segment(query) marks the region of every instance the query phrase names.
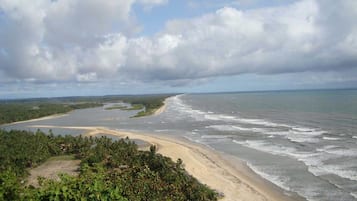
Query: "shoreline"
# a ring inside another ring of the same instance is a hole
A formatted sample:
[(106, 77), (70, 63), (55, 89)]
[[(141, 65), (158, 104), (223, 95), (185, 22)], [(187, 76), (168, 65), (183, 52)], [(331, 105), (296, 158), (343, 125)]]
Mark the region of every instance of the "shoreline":
[(138, 139), (154, 145), (158, 148), (157, 152), (170, 158), (175, 161), (180, 157), (183, 161), (184, 166), (187, 172), (196, 178), (201, 182), (216, 190), (224, 195), (221, 201), (234, 201), (238, 200), (251, 201), (296, 201), (304, 199), (296, 195), (291, 196), (287, 196), (283, 190), (259, 176), (244, 163), (234, 156), (225, 156), (214, 150), (199, 144), (187, 140), (183, 138), (159, 135), (155, 135), (147, 133), (137, 133), (111, 129), (103, 127), (71, 127), (44, 125), (34, 125), (30, 127), (45, 128), (59, 128), (70, 129), (85, 130), (84, 136), (94, 136), (102, 134), (107, 134), (122, 137), (128, 137), (131, 139)]
[(163, 101), (164, 105), (157, 109), (155, 111), (152, 115), (153, 116), (157, 116), (164, 112), (166, 110), (167, 106), (167, 98)]
[[(0, 124), (0, 126), (9, 126), (18, 124), (23, 123), (27, 123), (39, 121), (48, 120), (57, 118), (67, 116), (69, 115), (69, 112), (65, 113), (59, 114), (55, 114), (47, 116), (37, 118), (33, 119), (26, 120), (13, 122), (10, 123)], [(164, 105), (154, 111), (153, 114), (147, 116), (157, 116), (159, 115), (165, 111), (167, 107), (167, 100), (165, 99), (163, 103), (164, 103)]]
[(37, 121), (48, 120), (62, 117), (70, 115), (67, 113), (63, 113), (61, 114), (55, 114), (51, 115), (38, 118), (28, 120), (18, 121), (10, 123), (0, 124), (0, 126), (9, 126), (18, 124), (23, 123), (35, 122)]

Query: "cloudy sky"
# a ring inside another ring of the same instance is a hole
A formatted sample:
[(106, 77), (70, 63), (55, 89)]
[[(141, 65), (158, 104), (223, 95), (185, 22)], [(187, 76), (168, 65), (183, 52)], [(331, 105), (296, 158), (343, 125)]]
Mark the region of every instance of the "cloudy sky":
[(219, 0), (105, 0), (0, 0), (0, 98), (45, 97), (58, 96), (122, 94), (181, 92), (203, 92), (296, 89), (331, 88), (357, 88), (357, 0), (351, 0)]

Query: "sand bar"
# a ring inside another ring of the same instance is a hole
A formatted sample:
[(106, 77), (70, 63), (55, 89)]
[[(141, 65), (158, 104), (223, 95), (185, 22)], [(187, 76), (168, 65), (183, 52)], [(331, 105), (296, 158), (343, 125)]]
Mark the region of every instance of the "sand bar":
[(102, 127), (65, 127), (45, 125), (35, 125), (30, 127), (45, 128), (60, 128), (86, 130), (85, 136), (95, 136), (103, 133), (120, 137), (128, 137), (132, 139), (139, 139), (145, 141), (158, 147), (158, 152), (175, 160), (179, 158), (183, 160), (184, 166), (187, 171), (201, 182), (224, 194), (222, 201), (281, 201), (304, 200), (297, 197), (293, 198), (285, 195), (280, 189), (255, 174), (246, 166), (244, 164), (240, 165), (233, 164), (216, 151), (207, 148), (202, 145), (195, 144), (186, 140), (177, 139), (173, 137), (163, 136), (114, 130)]
[(5, 126), (14, 125), (22, 123), (27, 123), (39, 121), (47, 120), (63, 117), (68, 115), (68, 113), (64, 113), (66, 114), (56, 114), (48, 116), (47, 116), (33, 119), (21, 121), (12, 122), (12, 123), (1, 124), (1, 126)]

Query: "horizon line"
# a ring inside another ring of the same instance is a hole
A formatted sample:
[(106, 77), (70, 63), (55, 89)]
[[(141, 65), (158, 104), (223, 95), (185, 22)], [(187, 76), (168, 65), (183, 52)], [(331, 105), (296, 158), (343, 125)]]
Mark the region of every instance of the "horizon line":
[(0, 98), (0, 101), (6, 101), (21, 100), (42, 99), (46, 99), (67, 98), (77, 98), (92, 97), (96, 97), (117, 96), (139, 96), (160, 95), (165, 95), (192, 94), (216, 94), (237, 93), (254, 93), (275, 92), (288, 92), (309, 91), (323, 91), (344, 90), (357, 90), (357, 87), (349, 87), (347, 88), (325, 88), (303, 89), (288, 89), (256, 90), (251, 90), (225, 91), (221, 91), (199, 92), (178, 92), (156, 93), (149, 93), (127, 94), (114, 94), (98, 95), (94, 95), (66, 96), (51, 96), (47, 97), (43, 96), (38, 97), (18, 98)]

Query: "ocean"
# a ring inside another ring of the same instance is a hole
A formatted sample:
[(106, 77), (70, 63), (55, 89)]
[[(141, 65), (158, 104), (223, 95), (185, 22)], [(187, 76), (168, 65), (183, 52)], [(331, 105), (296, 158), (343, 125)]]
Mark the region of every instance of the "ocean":
[[(161, 115), (141, 118), (128, 118), (136, 112), (132, 111), (108, 110), (101, 108), (95, 108), (74, 111), (65, 116), (54, 119), (4, 126), (5, 129), (35, 129), (27, 126), (36, 125), (81, 126), (103, 126), (115, 129), (179, 136), (207, 146), (224, 154), (237, 157), (246, 162), (251, 169), (261, 176), (289, 192), (294, 192), (311, 201), (350, 201), (357, 200), (357, 90), (315, 90), (311, 91), (285, 91), (263, 92), (199, 94), (185, 94), (172, 97), (167, 100), (167, 108)], [(52, 129), (54, 133), (69, 134), (80, 134), (75, 130)]]

